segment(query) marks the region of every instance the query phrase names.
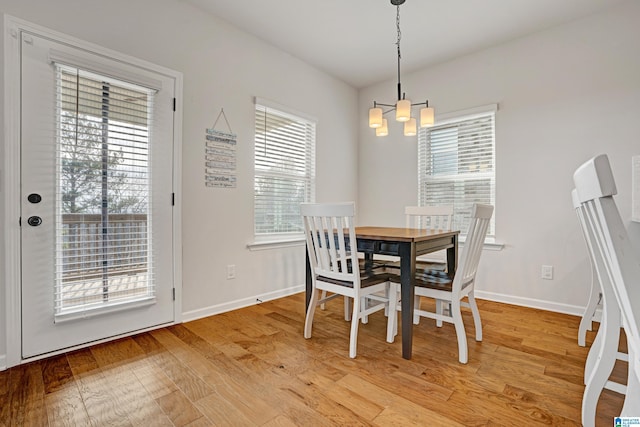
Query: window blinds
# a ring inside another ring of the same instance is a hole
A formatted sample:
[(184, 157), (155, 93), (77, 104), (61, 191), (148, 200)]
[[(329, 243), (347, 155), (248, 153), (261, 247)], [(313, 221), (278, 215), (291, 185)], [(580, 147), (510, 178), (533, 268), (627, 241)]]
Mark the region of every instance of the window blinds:
[[(467, 232), (473, 202), (495, 205), (495, 145), (494, 112), (453, 120), (419, 131), (419, 205), (454, 205), (454, 229), (460, 229), (462, 236)], [(487, 235), (494, 236), (494, 221), (493, 217)]]
[(57, 184), (55, 313), (58, 319), (73, 315), (153, 298), (154, 294), (150, 232), (150, 158), (149, 153), (152, 97), (155, 91), (65, 65), (56, 64), (57, 98)]
[(261, 235), (304, 232), (299, 208), (300, 203), (313, 201), (315, 197), (315, 140), (316, 126), (315, 122), (307, 119), (256, 103), (255, 116), (255, 151), (254, 212), (255, 234)]

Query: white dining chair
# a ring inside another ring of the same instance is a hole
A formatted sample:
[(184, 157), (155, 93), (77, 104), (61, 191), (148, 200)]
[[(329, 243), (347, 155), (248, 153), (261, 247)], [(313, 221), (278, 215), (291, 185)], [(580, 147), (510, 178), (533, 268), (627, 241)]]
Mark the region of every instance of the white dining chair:
[(452, 205), (439, 205), (435, 206), (405, 206), (405, 225), (409, 228), (414, 228), (438, 230), (451, 230), (452, 226), (454, 210)]
[(332, 297), (340, 295), (353, 301), (351, 316), (349, 355), (352, 359), (356, 357), (358, 326), (360, 322), (366, 323), (369, 315), (379, 310), (388, 309), (389, 279), (390, 275), (384, 272), (361, 275), (357, 253), (357, 247), (354, 221), (355, 209), (354, 203), (315, 204), (303, 203), (300, 208), (303, 219), (309, 259), (312, 271), (312, 293), (306, 315), (304, 329), (304, 338), (311, 339), (314, 316), (317, 306), (325, 301), (320, 297), (325, 292)]
[(596, 294), (601, 301), (602, 313), (598, 332), (589, 352), (585, 363), (584, 376), (585, 390), (583, 396), (583, 419), (595, 419), (595, 412), (598, 399), (603, 389), (608, 389), (621, 394), (626, 394), (626, 385), (609, 380), (615, 364), (616, 360), (628, 360), (627, 355), (618, 351), (621, 323), (621, 316), (612, 285), (607, 273), (603, 259), (598, 253), (598, 246), (591, 223), (598, 220), (581, 204), (575, 188), (572, 192), (572, 200), (586, 244), (593, 273), (593, 285), (597, 286), (597, 292), (591, 292), (589, 304), (593, 304), (593, 299)]
[[(438, 206), (405, 206), (405, 228), (416, 228), (426, 230), (437, 230), (452, 231), (454, 209), (452, 205), (442, 205)], [(425, 269), (446, 270), (447, 260), (446, 250), (443, 250), (416, 257), (416, 269)], [(391, 262), (387, 263), (387, 268), (400, 268), (399, 262)]]
[[(429, 270), (418, 272), (415, 281), (415, 295), (419, 297), (427, 297), (442, 301), (449, 305), (449, 309), (441, 313), (422, 310), (417, 304), (413, 314), (454, 324), (457, 338), (459, 354), (459, 362), (464, 364), (468, 363), (468, 350), (464, 325), (461, 312), (461, 306), (470, 307), (475, 327), (475, 341), (482, 341), (482, 326), (479, 311), (475, 300), (474, 291), (475, 279), (484, 242), (494, 208), (490, 205), (474, 204), (464, 245), (460, 257), (457, 269), (452, 279), (444, 271)], [(397, 314), (393, 314), (394, 310), (399, 311), (397, 286), (392, 286), (390, 295), (389, 312), (387, 332), (387, 341), (392, 343), (397, 332)], [(466, 296), (468, 301), (462, 301)], [(391, 294), (395, 291), (396, 297)]]
[[(426, 230), (438, 230), (451, 231), (453, 223), (453, 218), (454, 210), (453, 205), (441, 205), (437, 206), (405, 206), (405, 228), (416, 228)], [(442, 250), (416, 257), (416, 271), (435, 270), (446, 271), (447, 267), (447, 254), (446, 250)], [(386, 268), (395, 274), (399, 274), (400, 266), (400, 261), (389, 262), (385, 264)], [(437, 313), (441, 313), (446, 309), (444, 301), (436, 301), (437, 309)], [(416, 307), (420, 307), (420, 298), (416, 295), (414, 305)], [(419, 324), (419, 315), (414, 315), (414, 324)], [(442, 321), (438, 320), (438, 326), (442, 326)]]
[[(604, 311), (615, 310), (616, 302), (627, 341), (629, 367), (624, 404), (620, 416), (638, 416), (637, 409), (640, 405), (640, 259), (633, 249), (613, 196), (618, 192), (607, 155), (599, 155), (582, 164), (574, 174), (574, 182), (578, 201), (582, 204), (584, 215), (594, 243), (593, 255), (596, 259), (596, 268), (602, 289), (610, 285), (615, 297), (614, 301), (604, 300)], [(582, 421), (584, 426), (592, 426), (595, 422), (595, 413), (598, 396), (592, 396), (598, 391), (596, 386), (590, 386), (596, 379), (605, 375), (607, 366), (596, 362), (589, 375), (582, 404)], [(601, 344), (598, 348), (600, 356), (608, 351)]]

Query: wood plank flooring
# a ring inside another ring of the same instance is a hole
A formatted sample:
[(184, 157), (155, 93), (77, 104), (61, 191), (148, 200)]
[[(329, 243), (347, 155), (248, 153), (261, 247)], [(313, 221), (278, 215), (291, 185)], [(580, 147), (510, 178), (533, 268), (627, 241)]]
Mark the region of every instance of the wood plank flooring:
[[(247, 308), (130, 337), (15, 367), (0, 373), (0, 426), (112, 425), (117, 426), (369, 426), (487, 426), (580, 425), (583, 368), (588, 349), (577, 346), (578, 317), (479, 300), (484, 336), (482, 343), (475, 343), (470, 313), (464, 314), (469, 344), (469, 364), (458, 364), (454, 328), (449, 323), (437, 329), (434, 322), (424, 318), (415, 328), (413, 357), (410, 361), (402, 359), (400, 338), (393, 344), (386, 343), (386, 319), (381, 311), (371, 316), (368, 324), (360, 326), (357, 359), (348, 358), (349, 324), (343, 320), (342, 300), (327, 304), (327, 311), (317, 311), (312, 340), (303, 339), (304, 293)], [(622, 407), (623, 396), (605, 390), (599, 400), (597, 426), (609, 426)], [(614, 378), (625, 383), (626, 365), (614, 368)], [(596, 334), (590, 331), (587, 339), (590, 346)]]

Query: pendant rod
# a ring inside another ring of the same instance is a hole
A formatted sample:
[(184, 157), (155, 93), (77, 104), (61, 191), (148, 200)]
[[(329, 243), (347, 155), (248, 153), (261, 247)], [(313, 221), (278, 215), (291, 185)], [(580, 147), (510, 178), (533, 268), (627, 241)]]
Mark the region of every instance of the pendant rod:
[[(401, 80), (401, 69), (400, 65), (401, 57), (400, 40), (401, 42), (400, 18), (400, 6), (404, 1), (400, 2), (396, 2), (397, 12), (396, 20), (397, 32), (397, 43), (396, 41), (397, 49), (397, 71), (398, 75), (397, 92), (398, 90), (397, 99), (399, 100), (403, 99), (402, 97)], [(394, 3), (392, 0), (392, 4)]]

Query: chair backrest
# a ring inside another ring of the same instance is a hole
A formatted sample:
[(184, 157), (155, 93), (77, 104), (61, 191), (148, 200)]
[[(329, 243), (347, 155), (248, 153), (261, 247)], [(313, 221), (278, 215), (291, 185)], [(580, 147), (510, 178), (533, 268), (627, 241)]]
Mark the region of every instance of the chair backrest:
[(314, 273), (314, 283), (316, 276), (320, 276), (335, 280), (353, 282), (354, 286), (359, 286), (360, 279), (357, 255), (357, 250), (351, 250), (350, 244), (356, 245), (355, 224), (354, 226), (355, 203), (343, 203), (321, 204), (302, 203), (300, 207), (304, 225), (307, 245), (311, 267)]
[[(578, 196), (577, 190), (573, 189), (571, 193), (572, 201), (587, 248), (591, 265), (595, 268), (600, 284), (604, 279), (605, 283), (599, 286), (608, 288), (611, 286), (606, 274), (606, 270), (602, 258), (597, 255), (598, 249), (593, 230), (590, 226), (590, 221), (589, 216), (581, 202)], [(613, 304), (618, 302), (612, 301)]]
[(640, 354), (640, 289), (640, 259), (634, 251), (613, 197), (617, 193), (614, 179), (607, 155), (599, 155), (586, 162), (578, 168), (574, 174), (574, 181), (576, 188), (576, 198), (581, 205), (596, 247), (594, 254), (602, 264), (606, 272), (606, 278), (611, 282), (623, 319), (623, 323), (627, 337), (628, 345), (637, 358)]
[(617, 302), (604, 259), (604, 257), (600, 256), (598, 244), (593, 223), (598, 220), (592, 214), (580, 201), (577, 190), (573, 189), (571, 194), (573, 203), (585, 241), (588, 250), (590, 262), (596, 272), (597, 278), (602, 292), (603, 304), (617, 304)]
[(452, 227), (454, 209), (452, 205), (444, 205), (440, 206), (405, 206), (406, 226), (408, 228), (434, 229), (441, 230), (450, 231)]
[(462, 251), (459, 258), (458, 269), (456, 270), (453, 282), (453, 292), (458, 293), (464, 288), (473, 284), (482, 252), (485, 239), (494, 208), (492, 205), (478, 204), (474, 204), (472, 210), (468, 230)]
[(573, 189), (571, 193), (572, 201), (578, 220), (588, 251), (590, 261), (600, 276), (600, 270), (605, 271), (601, 258), (597, 256), (596, 251), (598, 251), (592, 229), (589, 225), (589, 220), (582, 204), (578, 196), (577, 190)]

